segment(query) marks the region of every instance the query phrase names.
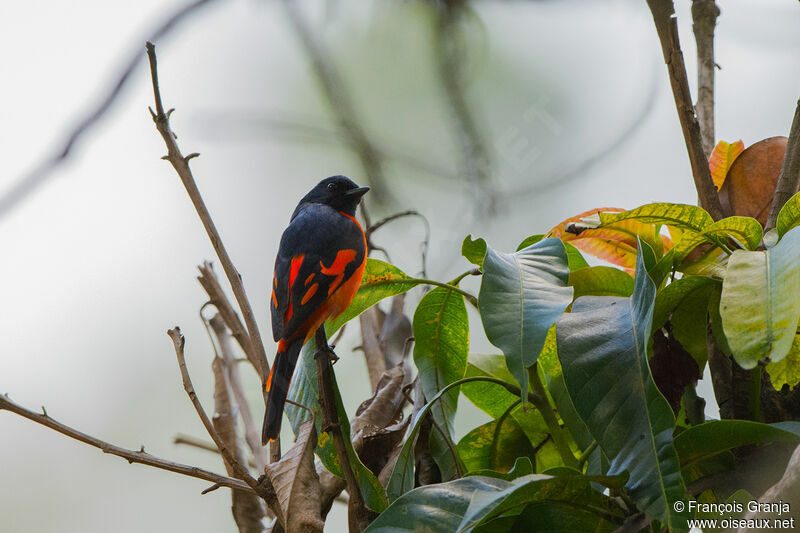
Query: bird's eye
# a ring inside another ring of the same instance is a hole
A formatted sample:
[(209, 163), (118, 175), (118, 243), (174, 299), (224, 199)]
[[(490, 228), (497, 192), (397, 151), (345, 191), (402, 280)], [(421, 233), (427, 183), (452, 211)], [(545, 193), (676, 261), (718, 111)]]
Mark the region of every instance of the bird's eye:
[(327, 185), (327, 189), (333, 191), (331, 190), (335, 190), (336, 186), (336, 184), (332, 182)]

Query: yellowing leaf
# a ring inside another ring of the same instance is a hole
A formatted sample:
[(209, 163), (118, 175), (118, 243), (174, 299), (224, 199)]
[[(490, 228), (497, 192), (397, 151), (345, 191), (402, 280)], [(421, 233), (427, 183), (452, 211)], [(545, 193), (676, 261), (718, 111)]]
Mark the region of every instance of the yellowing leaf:
[(770, 381), (776, 390), (780, 390), (787, 383), (792, 390), (800, 381), (800, 335), (795, 335), (792, 345), (788, 353), (784, 358), (777, 362), (771, 362), (766, 365), (766, 369), (770, 377)]
[(744, 150), (744, 143), (740, 140), (733, 143), (728, 143), (724, 141), (719, 141), (713, 150), (709, 160), (709, 168), (711, 172), (712, 178), (717, 190), (720, 190), (727, 176), (728, 171), (735, 160)]

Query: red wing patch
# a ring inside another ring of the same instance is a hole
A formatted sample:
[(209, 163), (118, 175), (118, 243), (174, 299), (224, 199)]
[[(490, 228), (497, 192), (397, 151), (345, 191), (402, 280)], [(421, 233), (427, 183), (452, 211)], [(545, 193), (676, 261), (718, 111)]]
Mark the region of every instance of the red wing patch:
[(343, 279), (346, 267), (355, 259), (357, 252), (352, 249), (339, 250), (336, 257), (330, 267), (325, 267), (323, 263), (320, 261), (321, 273), (330, 276), (335, 276), (335, 278), (328, 288), (328, 295), (332, 294), (339, 286)]
[(273, 307), (277, 308), (278, 303), (274, 289), (273, 288), (271, 295), (271, 296)]
[(293, 286), (302, 264), (304, 257), (303, 253), (292, 258), (289, 276), (289, 290)]
[(315, 275), (315, 273), (311, 273), (306, 279), (304, 283), (305, 286), (309, 286), (308, 285), (313, 279)]
[(314, 283), (306, 292), (303, 297), (301, 301), (301, 305), (305, 305), (313, 296), (316, 292), (318, 288), (318, 283)]

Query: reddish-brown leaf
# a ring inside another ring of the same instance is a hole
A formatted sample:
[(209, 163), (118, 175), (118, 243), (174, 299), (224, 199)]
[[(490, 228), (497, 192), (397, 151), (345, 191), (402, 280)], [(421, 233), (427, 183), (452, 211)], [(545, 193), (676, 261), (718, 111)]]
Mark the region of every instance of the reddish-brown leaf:
[(758, 142), (745, 149), (729, 169), (727, 177), (720, 191), (720, 200), (729, 206), (732, 215), (749, 216), (757, 219), (763, 226), (768, 216), (779, 173), (782, 165), (787, 142), (787, 137), (773, 137)]

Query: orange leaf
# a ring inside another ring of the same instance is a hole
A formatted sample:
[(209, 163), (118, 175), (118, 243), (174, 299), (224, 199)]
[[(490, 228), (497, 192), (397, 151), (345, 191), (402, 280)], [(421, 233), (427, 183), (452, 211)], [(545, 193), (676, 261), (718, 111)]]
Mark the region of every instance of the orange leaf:
[(744, 143), (740, 140), (730, 144), (724, 141), (719, 141), (713, 150), (709, 160), (709, 167), (713, 181), (717, 189), (720, 190), (727, 176), (729, 170), (732, 164), (744, 149)]

